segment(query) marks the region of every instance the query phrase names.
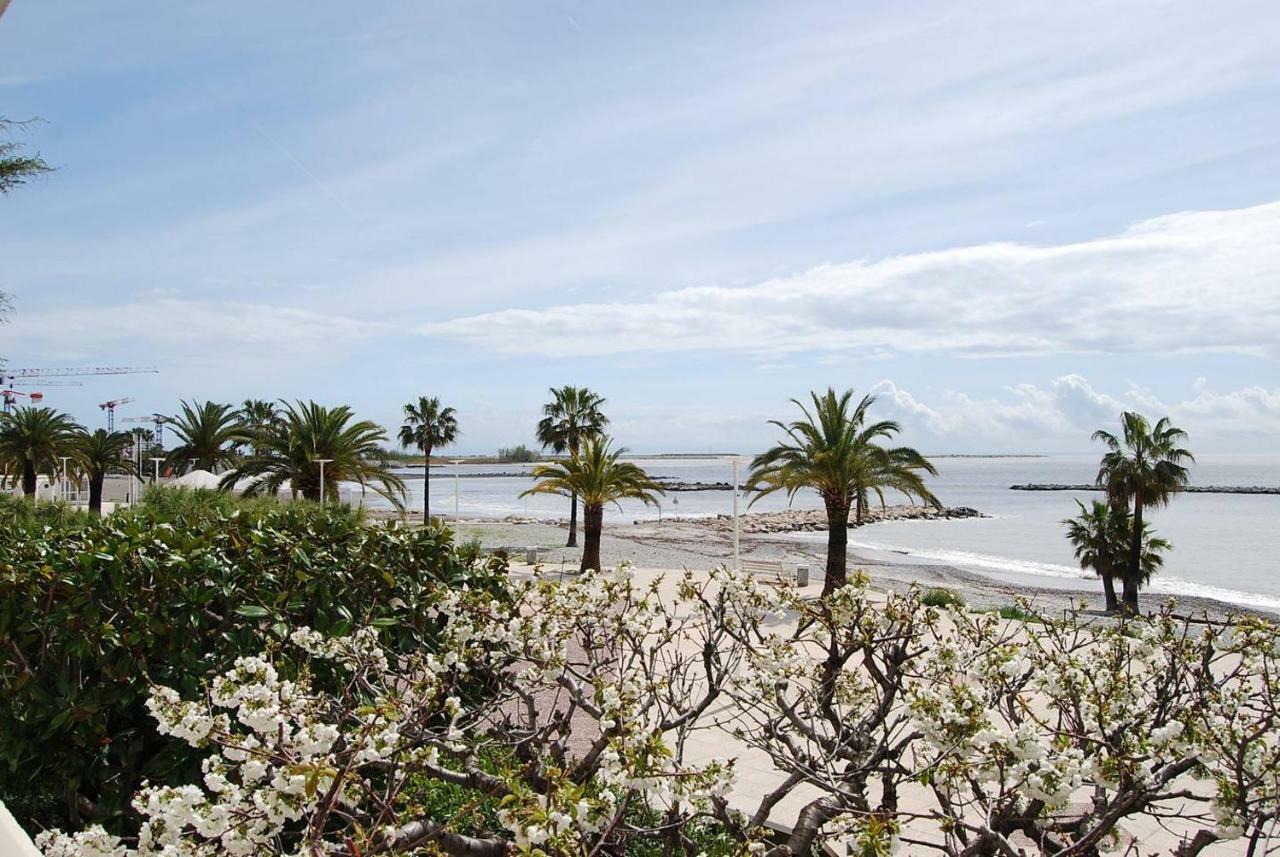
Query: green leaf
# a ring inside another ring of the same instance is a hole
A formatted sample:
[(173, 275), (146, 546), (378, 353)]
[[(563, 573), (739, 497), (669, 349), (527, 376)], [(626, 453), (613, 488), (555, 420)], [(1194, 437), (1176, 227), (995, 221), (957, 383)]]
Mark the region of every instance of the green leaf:
[(265, 608), (257, 605), (242, 605), (236, 608), (234, 612), (238, 615), (249, 618), (265, 618), (270, 616), (271, 612)]

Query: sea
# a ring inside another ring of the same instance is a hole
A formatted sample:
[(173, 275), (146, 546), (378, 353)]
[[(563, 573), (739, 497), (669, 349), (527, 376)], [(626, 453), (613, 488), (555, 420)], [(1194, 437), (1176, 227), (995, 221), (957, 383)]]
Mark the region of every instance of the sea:
[[(905, 562), (943, 564), (1023, 585), (1094, 589), (1097, 578), (1077, 567), (1061, 521), (1079, 512), (1075, 502), (1100, 497), (1092, 492), (1010, 490), (1011, 485), (1029, 483), (1083, 484), (1092, 482), (1099, 462), (1096, 455), (1059, 455), (1039, 457), (935, 457), (938, 475), (929, 482), (944, 506), (969, 506), (989, 517), (951, 520), (881, 522), (850, 531), (850, 548), (865, 555), (890, 554)], [(1168, 506), (1146, 512), (1156, 533), (1174, 543), (1163, 570), (1150, 584), (1150, 592), (1203, 597), (1280, 612), (1280, 495), (1180, 494)], [(568, 517), (568, 501), (551, 495), (519, 496), (530, 486), (529, 465), (459, 464), (431, 469), (432, 514), (470, 518), (501, 518), (516, 514), (540, 519)], [(606, 524), (732, 514), (734, 497), (732, 489), (668, 493), (658, 508), (628, 500), (606, 511)], [(1280, 456), (1203, 455), (1192, 469), (1192, 483), (1201, 485), (1280, 486)], [(656, 457), (634, 461), (654, 476), (678, 481), (733, 484), (733, 460), (714, 457)], [(790, 501), (780, 493), (756, 500), (739, 495), (740, 511), (821, 508), (820, 498), (804, 491)], [(410, 509), (421, 505), (421, 469), (406, 468)], [(788, 537), (818, 543), (826, 539), (822, 533), (794, 533)], [(745, 459), (738, 477), (745, 481)]]

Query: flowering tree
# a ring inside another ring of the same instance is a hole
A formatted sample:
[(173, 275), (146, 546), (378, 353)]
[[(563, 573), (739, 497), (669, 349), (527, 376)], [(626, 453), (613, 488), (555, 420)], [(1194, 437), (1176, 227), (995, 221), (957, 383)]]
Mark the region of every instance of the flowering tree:
[[(712, 836), (716, 853), (808, 854), (822, 840), (844, 840), (863, 855), (889, 854), (900, 845), (947, 855), (1088, 854), (1123, 843), (1131, 825), (1159, 824), (1183, 857), (1224, 839), (1243, 838), (1242, 850), (1260, 855), (1274, 839), (1280, 792), (1280, 632), (1255, 619), (1224, 629), (1172, 617), (1093, 626), (1077, 616), (1031, 622), (924, 607), (916, 594), (878, 596), (860, 575), (831, 597), (815, 601), (727, 573), (641, 581), (624, 568), (560, 583), (540, 578), (514, 585), (510, 601), (467, 590), (449, 591), (440, 605), (443, 641), (436, 652), (391, 659), (371, 629), (333, 640), (300, 628), (279, 651), (241, 659), (196, 701), (157, 687), (150, 706), (161, 730), (208, 751), (202, 785), (145, 787), (134, 802), (144, 822), (136, 842), (123, 843), (97, 830), (40, 836), (48, 855), (444, 853), (458, 855), (625, 853), (644, 842), (670, 853), (698, 853)], [(471, 796), (467, 817), (428, 812), (419, 797), (423, 784), (446, 784)], [(773, 772), (769, 788), (735, 788), (736, 769), (753, 761)], [(310, 681), (323, 670), (342, 675), (342, 693), (317, 693)], [(305, 652), (303, 669), (286, 678), (278, 667), (285, 648)], [(772, 818), (790, 829), (780, 837), (766, 825)], [(474, 822), (487, 806), (493, 823)]]

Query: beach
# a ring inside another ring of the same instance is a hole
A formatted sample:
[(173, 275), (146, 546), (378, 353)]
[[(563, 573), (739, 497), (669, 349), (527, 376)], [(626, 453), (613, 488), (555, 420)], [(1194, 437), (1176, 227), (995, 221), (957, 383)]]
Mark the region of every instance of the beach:
[[(1104, 599), (1100, 582), (1081, 579), (1078, 586), (1040, 586), (980, 574), (943, 563), (923, 561), (891, 552), (850, 548), (849, 568), (866, 571), (875, 589), (901, 591), (913, 586), (944, 587), (960, 594), (971, 609), (999, 609), (1026, 600), (1035, 610), (1046, 613), (1078, 608), (1101, 613)], [(673, 520), (645, 520), (604, 526), (600, 556), (607, 566), (627, 561), (637, 568), (708, 570), (733, 563), (732, 528), (701, 522)], [(457, 526), (459, 541), (478, 540), (485, 550), (505, 549), (523, 560), (526, 548), (538, 548), (538, 561), (549, 571), (577, 572), (581, 548), (566, 548), (567, 521), (510, 516), (504, 519), (463, 519)], [(789, 570), (796, 565), (806, 565), (811, 572), (809, 588), (816, 594), (821, 591), (826, 542), (812, 538), (815, 534), (745, 532), (740, 535), (740, 557), (745, 560), (780, 561)], [(1172, 599), (1179, 613), (1206, 616), (1215, 620), (1246, 614), (1276, 617), (1275, 611), (1258, 610), (1209, 597), (1143, 592), (1143, 610), (1154, 610)]]

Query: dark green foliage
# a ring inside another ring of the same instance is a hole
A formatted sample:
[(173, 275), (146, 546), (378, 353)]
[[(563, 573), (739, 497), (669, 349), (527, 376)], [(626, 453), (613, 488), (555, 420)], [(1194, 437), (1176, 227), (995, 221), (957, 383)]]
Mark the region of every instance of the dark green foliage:
[(36, 501), (26, 498), (19, 498), (8, 494), (0, 493), (0, 532), (13, 532), (31, 527), (40, 528), (45, 526), (62, 527), (72, 527), (90, 522), (93, 518), (89, 513), (61, 501)]
[(537, 451), (530, 449), (523, 444), (514, 447), (500, 448), (497, 453), (497, 458), (501, 461), (515, 463), (532, 463), (540, 460), (541, 456)]
[(995, 611), (1002, 619), (1018, 621), (1022, 623), (1043, 622), (1043, 618), (1039, 614), (1018, 605), (1003, 605)]
[(0, 713), (0, 800), (25, 809), (28, 829), (55, 824), (70, 830), (97, 819), (116, 831), (129, 829), (122, 812), (141, 781), (168, 782), (198, 778), (198, 753), (177, 741), (159, 736), (144, 706), (149, 682), (172, 687), (188, 699), (198, 695), (204, 678), (304, 625), (335, 635), (367, 624), (382, 629), (385, 642), (398, 652), (429, 646), (437, 627), (429, 612), (442, 586), (499, 587), (503, 570), (497, 563), (468, 565), (453, 550), (447, 530), (364, 526), (349, 510), (305, 504), (260, 508), (177, 507), (176, 494), (156, 494), (138, 509), (68, 527), (6, 529), (0, 536)]
[(922, 605), (933, 607), (949, 607), (964, 608), (965, 600), (961, 594), (953, 590), (939, 587), (925, 590), (920, 599)]
[[(465, 835), (483, 837), (505, 834), (497, 815), (502, 806), (502, 798), (474, 789), (423, 776), (411, 778), (401, 797), (402, 804), (414, 814), (437, 821), (448, 821), (453, 831)], [(631, 803), (624, 819), (624, 827), (615, 832), (624, 843), (618, 852), (626, 857), (659, 857), (671, 853), (669, 837), (664, 834), (664, 814), (644, 805), (640, 799)], [(716, 821), (689, 825), (684, 831), (694, 850), (675, 853), (697, 853), (713, 857), (727, 857), (741, 853), (740, 846)], [(479, 752), (480, 766), (486, 772), (496, 774), (513, 771), (522, 765), (511, 752), (488, 748)], [(623, 838), (622, 829), (633, 831)]]
[(0, 139), (0, 194), (5, 194), (13, 189), (21, 186), (32, 178), (52, 171), (51, 167), (38, 155), (26, 155), (21, 145), (12, 141), (11, 134), (31, 123), (14, 121), (0, 117), (0, 133), (9, 139)]

